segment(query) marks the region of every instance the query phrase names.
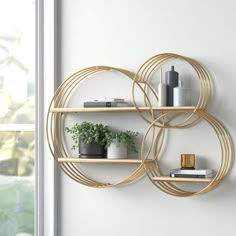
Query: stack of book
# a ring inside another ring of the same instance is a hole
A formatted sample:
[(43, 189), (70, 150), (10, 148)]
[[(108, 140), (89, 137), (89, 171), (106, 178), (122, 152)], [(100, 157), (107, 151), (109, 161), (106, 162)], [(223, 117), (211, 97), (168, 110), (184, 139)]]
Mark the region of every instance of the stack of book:
[(170, 171), (170, 177), (175, 177), (192, 178), (209, 178), (214, 177), (215, 173), (216, 172), (212, 169), (174, 169)]
[(91, 98), (93, 99), (89, 99), (85, 100), (83, 105), (88, 108), (89, 107), (127, 107), (128, 105), (128, 104), (124, 99), (120, 98)]

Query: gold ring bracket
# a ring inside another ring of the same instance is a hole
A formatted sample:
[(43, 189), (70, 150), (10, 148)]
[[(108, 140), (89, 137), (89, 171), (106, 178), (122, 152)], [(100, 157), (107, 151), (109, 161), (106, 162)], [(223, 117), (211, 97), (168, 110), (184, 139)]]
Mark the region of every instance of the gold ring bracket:
[(99, 182), (85, 174), (75, 163), (67, 161), (59, 161), (59, 158), (68, 158), (69, 154), (64, 140), (63, 141), (65, 127), (63, 127), (64, 121), (64, 116), (59, 112), (52, 112), (53, 109), (58, 108), (66, 108), (67, 104), (75, 90), (77, 90), (82, 82), (96, 73), (103, 71), (113, 70), (125, 75), (129, 78), (133, 80), (135, 74), (129, 71), (122, 69), (112, 67), (104, 66), (96, 66), (84, 69), (83, 69), (74, 74), (62, 83), (56, 91), (54, 96), (50, 104), (47, 116), (47, 137), (49, 145), (50, 150), (56, 162), (67, 175), (76, 181), (84, 185), (92, 187), (108, 187), (127, 184), (132, 182), (140, 178), (145, 174), (145, 170), (144, 166), (149, 164), (141, 161), (139, 165), (135, 171), (127, 178), (121, 182), (112, 184)]
[[(207, 186), (203, 187), (200, 191), (192, 192), (183, 190), (176, 186), (171, 182), (175, 182), (175, 178), (167, 177), (166, 180), (163, 178), (163, 174), (161, 170), (160, 166), (158, 162), (160, 151), (157, 146), (159, 142), (163, 143), (163, 140), (159, 140), (159, 136), (156, 136), (155, 141), (151, 145), (150, 149), (154, 150), (154, 157), (155, 161), (147, 168), (146, 167), (146, 172), (149, 178), (153, 184), (163, 191), (171, 195), (182, 197), (186, 197), (208, 192), (212, 190), (223, 181), (224, 178), (228, 173), (232, 164), (232, 141), (229, 134), (224, 126), (215, 118), (209, 114), (202, 111), (196, 111), (193, 115), (198, 117), (206, 121), (212, 127), (216, 134), (219, 140), (221, 151), (221, 163), (219, 168), (214, 178), (209, 181), (208, 182)], [(149, 158), (151, 152), (145, 154), (143, 148), (146, 141), (147, 134), (153, 129), (153, 127), (157, 128), (154, 124), (164, 117), (159, 117), (155, 119), (149, 127), (145, 135), (143, 140), (141, 152), (141, 156), (143, 157), (143, 161)], [(201, 180), (195, 178), (196, 182), (200, 182)], [(161, 115), (167, 117), (168, 113)], [(182, 178), (182, 179), (184, 183), (184, 178)], [(159, 129), (163, 130), (164, 128)]]
[[(151, 124), (153, 120), (153, 115), (155, 118), (164, 113), (161, 109), (159, 113), (155, 113), (154, 110), (155, 104), (158, 104), (158, 95), (156, 90), (152, 87), (151, 82), (153, 78), (153, 73), (161, 66), (168, 61), (175, 59), (179, 59), (189, 63), (196, 73), (198, 77), (200, 84), (200, 94), (196, 106), (192, 109), (192, 113), (186, 118), (182, 121), (172, 124), (169, 122), (175, 120), (176, 116), (179, 116), (179, 113), (175, 113), (176, 107), (169, 107), (170, 110), (172, 108), (173, 112), (169, 113), (168, 120), (166, 116), (165, 119), (159, 120), (155, 125), (159, 127), (163, 127), (167, 128), (174, 127), (187, 127), (195, 124), (199, 120), (193, 114), (199, 110), (206, 111), (208, 105), (212, 94), (212, 83), (206, 70), (197, 62), (193, 59), (176, 54), (170, 53), (163, 53), (152, 57), (143, 64), (138, 71), (135, 76), (132, 89), (133, 102), (141, 117), (147, 122)], [(145, 105), (150, 107), (150, 112), (147, 118), (147, 113), (145, 113), (140, 109), (135, 97), (135, 88), (138, 86), (142, 90), (144, 98)], [(156, 98), (152, 102), (150, 97)], [(182, 108), (184, 114), (187, 109)]]

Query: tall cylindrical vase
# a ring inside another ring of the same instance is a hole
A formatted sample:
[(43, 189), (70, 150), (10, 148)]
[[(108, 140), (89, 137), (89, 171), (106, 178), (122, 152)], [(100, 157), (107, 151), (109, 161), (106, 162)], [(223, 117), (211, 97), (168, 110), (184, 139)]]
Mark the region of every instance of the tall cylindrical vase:
[(161, 67), (160, 74), (160, 82), (158, 86), (158, 91), (159, 105), (160, 107), (168, 105), (167, 104), (167, 86), (165, 82), (165, 80), (163, 83), (162, 74), (162, 69)]
[(167, 106), (173, 106), (173, 89), (178, 86), (178, 71), (177, 73), (174, 69), (174, 66), (172, 66), (171, 69), (171, 71), (167, 71), (166, 74), (167, 91)]

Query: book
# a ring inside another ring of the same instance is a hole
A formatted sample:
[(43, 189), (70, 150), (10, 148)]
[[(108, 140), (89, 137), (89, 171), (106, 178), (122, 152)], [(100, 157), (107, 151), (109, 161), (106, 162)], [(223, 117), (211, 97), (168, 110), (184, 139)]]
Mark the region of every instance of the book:
[(86, 108), (91, 107), (128, 107), (128, 103), (126, 102), (84, 102), (84, 106), (85, 108), (88, 107)]
[(172, 174), (172, 173), (175, 174), (182, 174), (197, 175), (204, 175), (213, 174), (215, 171), (212, 169), (173, 169), (169, 172)]
[(171, 172), (170, 177), (174, 177), (189, 178), (209, 178), (214, 177), (214, 176), (213, 172), (212, 174), (203, 175), (205, 174), (175, 174), (172, 173)]
[(91, 99), (86, 99), (85, 102), (124, 102), (125, 100), (126, 99), (118, 98), (89, 98)]

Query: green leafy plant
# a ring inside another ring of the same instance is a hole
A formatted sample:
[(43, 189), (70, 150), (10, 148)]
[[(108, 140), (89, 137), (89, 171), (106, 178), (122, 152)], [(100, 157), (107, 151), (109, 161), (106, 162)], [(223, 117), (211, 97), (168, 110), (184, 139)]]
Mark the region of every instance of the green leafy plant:
[(99, 145), (107, 147), (107, 137), (110, 136), (111, 131), (110, 130), (108, 127), (109, 126), (105, 126), (102, 124), (95, 124), (88, 122), (85, 121), (80, 124), (76, 123), (75, 125), (70, 128), (66, 127), (66, 131), (72, 135), (72, 139), (74, 142), (72, 149), (75, 149), (79, 147), (80, 140), (87, 144), (94, 143), (92, 142), (99, 144)]
[(136, 147), (135, 145), (134, 138), (140, 134), (137, 132), (135, 132), (128, 130), (124, 131), (118, 132), (111, 132), (107, 134), (107, 147), (108, 147), (112, 144), (110, 143), (114, 143), (118, 145), (124, 144), (123, 145), (127, 146), (127, 148), (131, 151), (138, 152)]

